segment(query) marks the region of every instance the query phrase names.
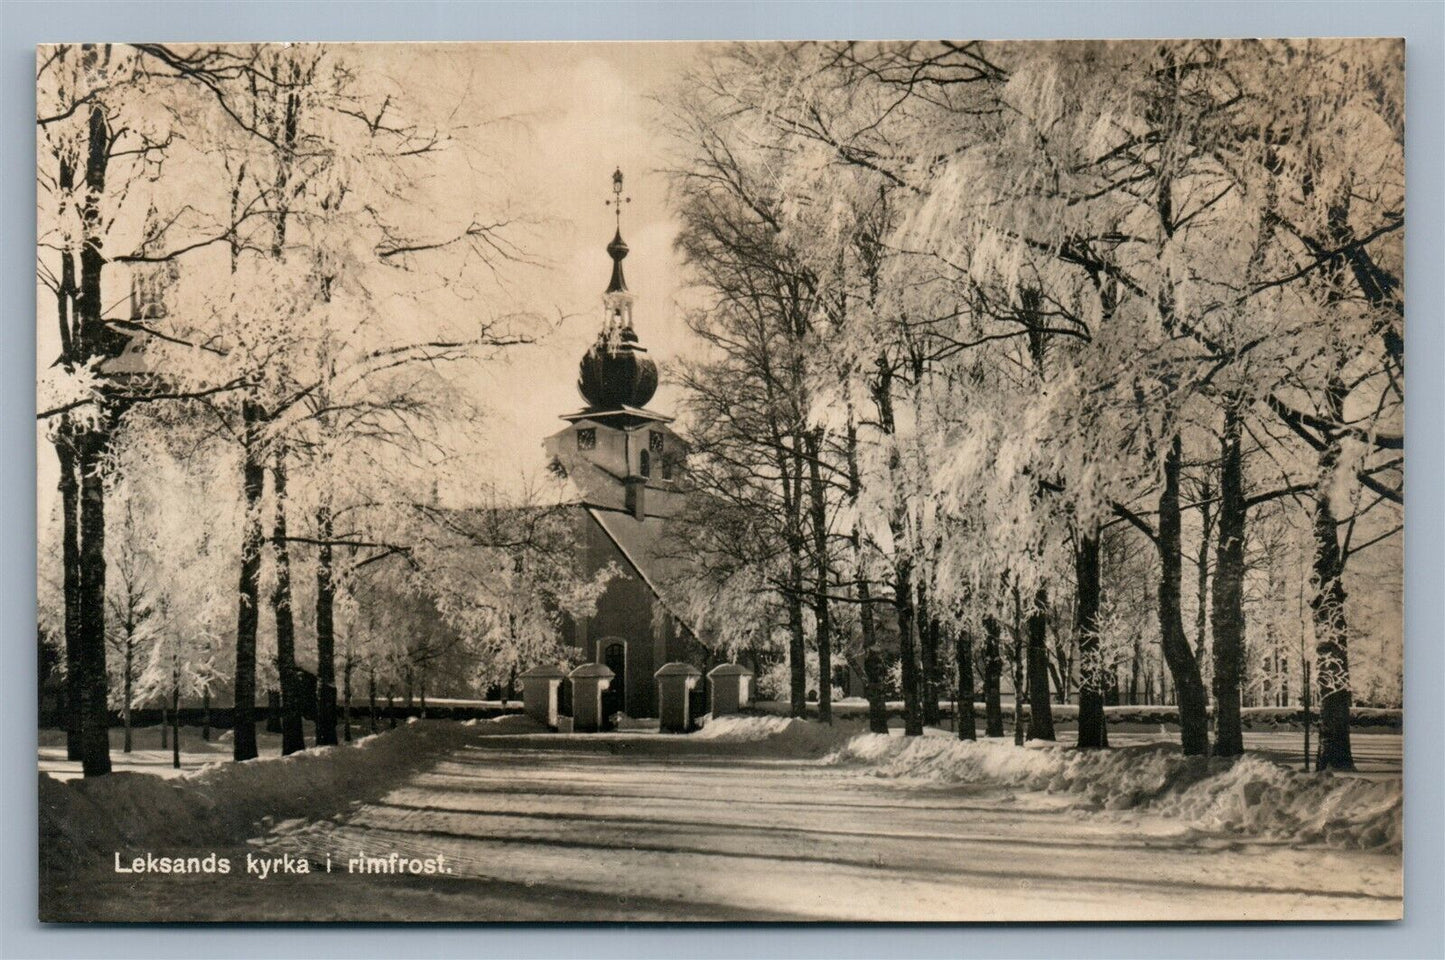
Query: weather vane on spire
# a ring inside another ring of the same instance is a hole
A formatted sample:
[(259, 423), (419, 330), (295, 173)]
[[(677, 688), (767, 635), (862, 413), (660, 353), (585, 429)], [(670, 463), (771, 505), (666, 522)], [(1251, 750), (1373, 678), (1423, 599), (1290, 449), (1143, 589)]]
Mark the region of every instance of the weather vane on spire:
[(604, 205), (613, 207), (617, 226), (620, 231), (620, 212), (623, 204), (630, 203), (631, 198), (622, 196), (624, 178), (619, 166), (612, 176), (612, 188), (613, 198), (604, 201)]

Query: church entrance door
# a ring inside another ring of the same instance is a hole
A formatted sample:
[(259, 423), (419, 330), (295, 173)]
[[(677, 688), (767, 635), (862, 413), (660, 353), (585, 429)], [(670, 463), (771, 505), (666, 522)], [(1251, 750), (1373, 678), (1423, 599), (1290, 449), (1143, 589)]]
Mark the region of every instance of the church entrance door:
[(605, 643), (602, 661), (615, 675), (602, 697), (604, 718), (609, 718), (619, 712), (625, 711), (626, 707), (627, 676), (626, 669), (626, 644), (619, 641)]

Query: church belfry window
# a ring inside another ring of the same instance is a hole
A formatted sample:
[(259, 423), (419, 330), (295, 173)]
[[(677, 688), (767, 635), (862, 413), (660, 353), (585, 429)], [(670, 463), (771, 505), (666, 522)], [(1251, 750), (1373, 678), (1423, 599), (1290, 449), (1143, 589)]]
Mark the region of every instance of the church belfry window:
[(649, 450), (656, 455), (661, 455), (664, 451), (664, 438), (662, 433), (655, 431), (649, 431)]
[(642, 450), (640, 454), (639, 474), (643, 477), (648, 479), (651, 475), (651, 458), (649, 450)]
[(577, 430), (577, 446), (579, 451), (590, 451), (596, 448), (596, 428), (585, 428)]

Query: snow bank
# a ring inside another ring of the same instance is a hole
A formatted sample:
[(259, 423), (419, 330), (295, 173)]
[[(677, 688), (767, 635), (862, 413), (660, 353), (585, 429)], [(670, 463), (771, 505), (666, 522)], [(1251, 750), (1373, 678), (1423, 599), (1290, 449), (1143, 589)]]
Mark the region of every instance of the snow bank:
[(898, 738), (869, 734), (852, 739), (824, 759), (829, 764), (857, 764), (874, 776), (938, 783), (980, 782), (1055, 793), (1079, 793), (1081, 805), (1117, 810), (1142, 808), (1178, 819), (1206, 833), (1392, 852), (1400, 851), (1402, 796), (1400, 780), (1371, 781), (1359, 778), (1296, 772), (1254, 755), (1230, 759), (1183, 756), (1176, 745), (1152, 744), (1089, 752), (1046, 745), (1021, 749), (1010, 744), (986, 741), (967, 742), (941, 737)]
[(728, 715), (716, 718), (706, 717), (703, 727), (691, 735), (696, 740), (756, 745), (767, 751), (789, 756), (822, 756), (837, 749), (859, 734), (863, 726), (849, 722), (835, 722), (833, 726), (789, 717)]
[(383, 792), (416, 768), (480, 735), (530, 732), (540, 729), (533, 720), (516, 715), (464, 724), (414, 720), (397, 729), (363, 738), (353, 744), (311, 749), (285, 757), (262, 758), (244, 763), (217, 762), (178, 777), (166, 778), (141, 773), (115, 773), (102, 777), (61, 782), (45, 774), (39, 775), (41, 856), (57, 863), (108, 858), (112, 850), (162, 845), (189, 847), (240, 841), (256, 833), (258, 821), (340, 813), (351, 803)]

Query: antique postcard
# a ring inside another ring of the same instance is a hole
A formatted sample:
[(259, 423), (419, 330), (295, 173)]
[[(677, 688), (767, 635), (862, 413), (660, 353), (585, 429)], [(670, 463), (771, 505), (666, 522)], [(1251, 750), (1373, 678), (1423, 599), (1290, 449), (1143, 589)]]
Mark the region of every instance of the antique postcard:
[(1390, 38), (1033, 42), (53, 44), (36, 50), (39, 917), (46, 921), (970, 921), (1391, 920), (1403, 916), (1404, 42)]

